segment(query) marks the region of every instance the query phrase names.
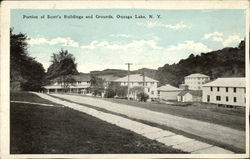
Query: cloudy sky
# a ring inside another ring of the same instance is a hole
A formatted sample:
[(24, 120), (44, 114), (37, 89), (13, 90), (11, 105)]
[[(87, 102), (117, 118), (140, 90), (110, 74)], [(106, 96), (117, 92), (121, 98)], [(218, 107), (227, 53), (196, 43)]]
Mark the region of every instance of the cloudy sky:
[[(245, 10), (154, 10), (120, 9), (90, 10), (85, 9), (83, 10), (11, 10), (11, 27), (14, 27), (14, 33), (26, 33), (29, 38), (29, 54), (42, 64), (46, 70), (50, 64), (50, 60), (52, 53), (56, 53), (62, 48), (67, 50), (75, 56), (78, 64), (78, 71), (83, 72), (88, 72), (94, 70), (101, 70), (109, 68), (123, 69), (127, 69), (125, 63), (130, 62), (134, 64), (131, 67), (132, 70), (144, 67), (156, 69), (166, 64), (177, 63), (180, 59), (187, 58), (191, 53), (196, 54), (204, 53), (220, 49), (226, 47), (236, 47), (245, 36)], [(83, 16), (83, 19), (71, 18), (64, 18), (64, 15), (72, 15)], [(102, 16), (109, 15), (113, 16), (113, 19), (96, 18), (96, 15)], [(130, 19), (122, 18), (117, 18), (117, 15), (126, 16), (134, 17)], [(145, 15), (146, 19), (135, 18), (135, 15)], [(46, 15), (56, 16), (56, 19), (48, 19)], [(24, 18), (24, 16), (38, 16), (38, 19), (34, 18)], [(94, 15), (87, 20), (86, 16)], [(44, 20), (39, 17), (45, 15)], [(151, 15), (155, 18), (147, 18)], [(156, 18), (158, 14), (161, 18)]]

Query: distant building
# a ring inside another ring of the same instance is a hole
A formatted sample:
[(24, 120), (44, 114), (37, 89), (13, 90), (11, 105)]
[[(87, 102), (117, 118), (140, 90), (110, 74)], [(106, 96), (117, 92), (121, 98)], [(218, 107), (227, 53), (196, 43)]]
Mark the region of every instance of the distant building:
[(188, 89), (191, 90), (200, 90), (202, 89), (202, 85), (210, 81), (210, 77), (206, 75), (198, 73), (194, 73), (196, 74), (191, 74), (185, 77), (184, 78), (184, 84), (187, 85), (188, 85)]
[(104, 81), (104, 83), (103, 83), (105, 90), (109, 85), (109, 84), (115, 80), (120, 78), (120, 77), (112, 75), (99, 75), (96, 77), (103, 79)]
[(59, 79), (55, 79), (52, 83), (51, 85), (47, 85), (42, 88), (44, 88), (46, 93), (57, 93), (64, 92), (75, 93), (79, 93), (84, 94), (89, 93), (90, 85), (90, 75), (86, 74), (79, 74), (81, 75), (76, 75), (72, 76), (75, 81), (76, 82), (69, 84), (66, 88), (63, 82), (58, 82), (60, 81)]
[(159, 99), (166, 100), (177, 100), (177, 96), (182, 90), (171, 85), (167, 84), (163, 86), (157, 88), (158, 90), (158, 95)]
[(180, 92), (177, 97), (179, 102), (201, 102), (202, 100), (202, 91), (200, 90), (184, 90)]
[(204, 85), (203, 86), (202, 90), (203, 92), (203, 96), (202, 101), (207, 103), (211, 103), (227, 105), (238, 106), (245, 106), (246, 104), (246, 85), (245, 78), (239, 78), (235, 77), (237, 78), (219, 78), (215, 80)]
[[(139, 74), (132, 74), (129, 76), (130, 80), (129, 85), (131, 89), (135, 87), (142, 87), (144, 89), (144, 93), (148, 94), (150, 99), (154, 98), (156, 98), (158, 97), (157, 93), (157, 89), (158, 81), (148, 77), (147, 76), (143, 77), (143, 75)], [(112, 81), (120, 83), (121, 86), (128, 86), (128, 76), (124, 76), (126, 77), (119, 78), (115, 80)], [(132, 98), (136, 98), (136, 92), (131, 91), (129, 95)], [(144, 82), (144, 87), (143, 85)]]

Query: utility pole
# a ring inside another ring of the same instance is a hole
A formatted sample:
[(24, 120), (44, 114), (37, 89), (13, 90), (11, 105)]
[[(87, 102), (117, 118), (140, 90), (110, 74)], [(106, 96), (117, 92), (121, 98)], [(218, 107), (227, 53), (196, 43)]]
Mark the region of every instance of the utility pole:
[(130, 85), (130, 65), (132, 65), (132, 63), (126, 63), (124, 64), (128, 65), (128, 74), (127, 72), (128, 76), (128, 83), (127, 87), (128, 85), (127, 90), (127, 97), (129, 101), (129, 97)]
[(142, 71), (143, 79), (143, 94), (145, 91), (145, 69), (144, 68), (142, 69), (143, 73)]

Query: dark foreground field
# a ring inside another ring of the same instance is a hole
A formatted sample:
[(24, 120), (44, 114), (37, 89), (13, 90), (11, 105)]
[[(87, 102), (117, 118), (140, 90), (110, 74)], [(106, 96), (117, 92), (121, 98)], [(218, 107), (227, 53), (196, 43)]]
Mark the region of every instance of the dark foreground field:
[[(83, 113), (78, 112), (65, 107), (51, 107), (27, 104), (15, 103), (10, 103), (10, 150), (11, 154), (82, 154), (105, 153), (183, 153), (182, 151), (176, 150), (154, 141), (145, 138), (132, 132), (107, 123), (98, 119)], [(54, 104), (44, 100), (32, 94), (23, 92), (19, 93), (11, 93), (11, 100), (27, 101), (39, 103)]]

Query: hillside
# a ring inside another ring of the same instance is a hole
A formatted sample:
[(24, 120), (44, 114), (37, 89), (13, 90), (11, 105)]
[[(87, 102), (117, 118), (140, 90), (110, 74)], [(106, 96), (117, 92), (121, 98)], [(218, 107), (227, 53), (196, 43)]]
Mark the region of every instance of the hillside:
[[(183, 82), (185, 76), (194, 73), (201, 73), (205, 74), (209, 76), (213, 79), (220, 77), (245, 77), (245, 43), (243, 40), (238, 47), (234, 48), (223, 48), (223, 49), (206, 53), (202, 53), (196, 56), (192, 54), (186, 59), (182, 59), (176, 64), (171, 64), (173, 65), (166, 64), (162, 67), (159, 67), (157, 70), (145, 68), (129, 72), (132, 74), (141, 74), (144, 72), (146, 76), (153, 78), (159, 81), (159, 85), (169, 84), (177, 86)], [(113, 69), (108, 69), (101, 71), (92, 71), (89, 73), (100, 77), (111, 78), (108, 76), (117, 77), (122, 77), (127, 75), (127, 70)]]
[(166, 83), (171, 84), (177, 86), (183, 81), (184, 77), (190, 74), (195, 73), (201, 73), (205, 74), (209, 76), (213, 79), (220, 77), (245, 77), (245, 43), (243, 40), (238, 47), (234, 48), (225, 48), (220, 50), (214, 51), (207, 53), (203, 53), (195, 56), (192, 54), (186, 59), (180, 60), (177, 64), (169, 65), (167, 64), (162, 67), (158, 68), (156, 76), (158, 81), (159, 80), (161, 85)]
[[(122, 77), (127, 75), (127, 70), (113, 69), (105, 69), (107, 70), (99, 71), (91, 71), (90, 74), (97, 76), (111, 76)], [(141, 69), (135, 70), (130, 72), (130, 74), (143, 74), (143, 72), (144, 72), (146, 76), (153, 78), (156, 78), (156, 74), (157, 70), (145, 68), (143, 68)]]

